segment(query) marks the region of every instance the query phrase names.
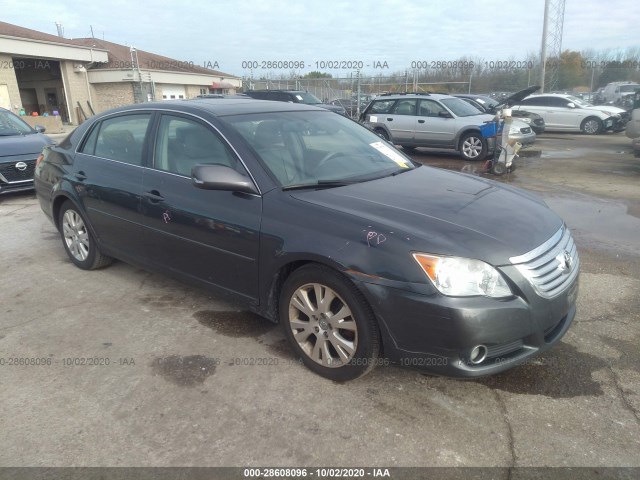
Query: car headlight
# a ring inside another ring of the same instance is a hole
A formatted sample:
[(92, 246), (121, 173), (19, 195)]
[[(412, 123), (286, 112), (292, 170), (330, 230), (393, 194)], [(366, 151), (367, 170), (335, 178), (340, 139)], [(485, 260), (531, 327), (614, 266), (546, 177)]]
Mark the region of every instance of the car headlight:
[(509, 134), (516, 134), (520, 133), (520, 129), (517, 127), (512, 126), (509, 130)]
[(493, 267), (483, 261), (458, 257), (450, 257), (419, 253), (413, 253), (414, 258), (439, 292), (448, 296), (485, 296), (495, 298), (504, 298), (513, 295), (510, 288), (500, 273)]

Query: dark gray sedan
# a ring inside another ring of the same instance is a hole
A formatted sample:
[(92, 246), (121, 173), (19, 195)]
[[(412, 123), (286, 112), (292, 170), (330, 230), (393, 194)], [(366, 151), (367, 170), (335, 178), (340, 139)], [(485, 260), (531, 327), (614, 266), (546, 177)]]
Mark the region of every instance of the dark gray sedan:
[(339, 382), (356, 378), (384, 360), (449, 376), (475, 377), (504, 371), (551, 347), (563, 337), (575, 316), (579, 265), (575, 244), (563, 221), (539, 199), (524, 191), (479, 178), (417, 165), (390, 144), (357, 123), (323, 109), (300, 104), (234, 99), (150, 103), (120, 108), (92, 117), (59, 145), (46, 148), (36, 170), (36, 192), (44, 213), (54, 222), (71, 261), (83, 270), (104, 267), (115, 258), (236, 296), (252, 310), (281, 325), (294, 351), (312, 371)]
[(44, 146), (54, 143), (51, 139), (42, 133), (45, 129), (41, 127), (34, 129), (20, 118), (8, 110), (0, 108), (0, 194), (33, 189), (33, 177), (36, 160)]

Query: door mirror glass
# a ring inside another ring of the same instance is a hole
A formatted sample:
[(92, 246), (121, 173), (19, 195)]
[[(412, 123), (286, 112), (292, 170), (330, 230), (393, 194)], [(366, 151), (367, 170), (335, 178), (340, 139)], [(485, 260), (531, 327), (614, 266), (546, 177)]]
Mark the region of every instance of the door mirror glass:
[(229, 167), (221, 165), (207, 165), (200, 164), (193, 166), (191, 173), (192, 181), (195, 186), (202, 189), (238, 192), (258, 194), (258, 191), (250, 178)]

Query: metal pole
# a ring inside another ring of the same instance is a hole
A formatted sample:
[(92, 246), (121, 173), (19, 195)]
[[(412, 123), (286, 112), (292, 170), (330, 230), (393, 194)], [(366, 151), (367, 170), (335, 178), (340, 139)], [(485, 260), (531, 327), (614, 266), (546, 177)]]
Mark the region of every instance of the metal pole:
[(357, 96), (356, 101), (357, 103), (356, 116), (358, 120), (360, 117), (360, 105), (361, 91), (361, 87), (360, 70), (357, 70), (356, 74), (357, 82)]
[(545, 0), (544, 12), (543, 27), (542, 39), (541, 52), (541, 64), (540, 93), (544, 93), (545, 83), (546, 64), (547, 50), (547, 38), (548, 22), (549, 6), (550, 0)]

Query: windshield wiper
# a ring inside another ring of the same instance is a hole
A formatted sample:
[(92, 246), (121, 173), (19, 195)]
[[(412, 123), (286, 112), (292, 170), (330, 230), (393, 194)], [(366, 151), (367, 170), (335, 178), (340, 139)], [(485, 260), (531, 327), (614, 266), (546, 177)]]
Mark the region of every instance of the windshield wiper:
[(314, 188), (330, 188), (351, 185), (359, 182), (354, 181), (334, 180), (320, 180), (315, 183), (299, 184), (289, 185), (282, 187), (282, 190), (292, 190)]

